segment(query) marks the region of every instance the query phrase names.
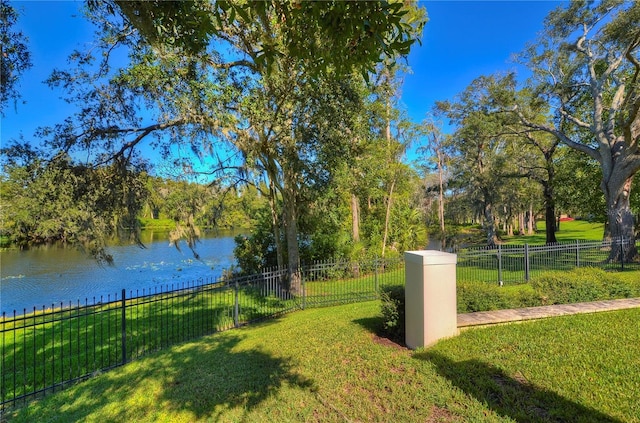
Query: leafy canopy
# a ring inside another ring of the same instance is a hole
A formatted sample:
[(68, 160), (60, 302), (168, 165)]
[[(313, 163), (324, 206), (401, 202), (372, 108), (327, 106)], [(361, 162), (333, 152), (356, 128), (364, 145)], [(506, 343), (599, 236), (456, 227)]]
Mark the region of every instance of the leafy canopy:
[(15, 8), (6, 0), (0, 1), (0, 113), (2, 113), (9, 100), (13, 99), (14, 101), (21, 98), (17, 88), (19, 79), (24, 71), (31, 67), (31, 56), (26, 44), (27, 40), (22, 31), (15, 31), (15, 27), (18, 18), (18, 14)]
[[(427, 20), (425, 9), (414, 7), (413, 2), (391, 1), (312, 1), (290, 0), (266, 1), (207, 1), (169, 2), (157, 0), (151, 1), (122, 1), (117, 0), (107, 2), (107, 9), (113, 14), (118, 13), (133, 25), (153, 47), (173, 47), (196, 55), (204, 52), (212, 39), (228, 32), (230, 22), (256, 22), (276, 30), (284, 36), (285, 42), (263, 40), (256, 62), (257, 66), (268, 71), (282, 57), (295, 57), (310, 64), (307, 70), (313, 74), (321, 74), (331, 65), (342, 75), (357, 69), (364, 74), (373, 71), (376, 63), (408, 54), (411, 47), (418, 39)], [(97, 8), (102, 2), (92, 0), (88, 2), (90, 8)], [(271, 21), (270, 16), (278, 16), (277, 22)]]

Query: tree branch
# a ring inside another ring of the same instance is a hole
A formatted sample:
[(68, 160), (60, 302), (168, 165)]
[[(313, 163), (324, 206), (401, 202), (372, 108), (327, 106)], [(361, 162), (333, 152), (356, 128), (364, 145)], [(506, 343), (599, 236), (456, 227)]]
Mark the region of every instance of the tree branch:
[(226, 63), (217, 63), (210, 59), (206, 62), (214, 68), (219, 69), (227, 70), (231, 69), (235, 67), (245, 67), (255, 72), (258, 72), (258, 70), (255, 65), (255, 64), (247, 60), (241, 59)]
[(532, 122), (528, 120), (517, 106), (512, 109), (520, 119), (522, 124), (530, 128), (546, 132), (555, 136), (570, 147), (582, 152), (588, 155), (594, 159), (600, 161), (601, 157), (597, 150), (586, 145), (574, 141), (563, 132), (549, 126)]
[(148, 126), (144, 128), (122, 128), (112, 127), (101, 130), (97, 130), (92, 133), (93, 136), (98, 137), (105, 135), (109, 135), (125, 133), (139, 133), (139, 135), (134, 139), (126, 143), (115, 153), (108, 156), (107, 158), (96, 164), (96, 166), (101, 166), (119, 157), (123, 157), (127, 150), (131, 150), (148, 135), (155, 131), (182, 125), (186, 123), (184, 120), (177, 120), (172, 122), (160, 123)]
[(577, 126), (592, 131), (593, 129), (591, 125), (579, 119), (567, 112), (564, 108), (565, 107), (560, 107), (559, 112), (566, 118)]
[[(640, 142), (637, 138), (634, 141), (633, 133), (636, 128), (636, 134), (640, 133), (640, 120), (638, 116), (640, 115), (640, 94), (637, 89), (638, 77), (640, 74), (640, 61), (633, 55), (633, 51), (640, 46), (640, 34), (635, 39), (629, 46), (624, 56), (633, 64), (635, 71), (628, 86), (632, 87), (620, 106), (621, 110), (627, 108), (629, 102), (634, 101), (629, 108), (628, 118), (621, 123), (622, 130), (626, 133), (627, 139), (631, 140), (633, 146), (637, 149)], [(636, 124), (634, 129), (634, 121)]]

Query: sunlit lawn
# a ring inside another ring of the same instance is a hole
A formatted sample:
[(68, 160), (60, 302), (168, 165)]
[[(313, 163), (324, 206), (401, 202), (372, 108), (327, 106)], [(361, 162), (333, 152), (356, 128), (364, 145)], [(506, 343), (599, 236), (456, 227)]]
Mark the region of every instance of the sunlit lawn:
[[(604, 231), (604, 223), (592, 223), (587, 221), (575, 220), (573, 221), (566, 221), (560, 222), (560, 231), (556, 232), (556, 237), (559, 242), (568, 242), (577, 240), (584, 241), (597, 241), (602, 240)], [(545, 233), (546, 225), (544, 221), (537, 221), (537, 232), (533, 235), (528, 235), (508, 237), (502, 237), (505, 242), (511, 244), (545, 244), (546, 240), (546, 235)]]
[(383, 421), (450, 422), (532, 421), (640, 422), (640, 404), (636, 395), (640, 390), (640, 309), (551, 319), (521, 324), (469, 330), (426, 351), (412, 352), (378, 338), (373, 334), (379, 323), (379, 302), (372, 301), (335, 307), (305, 310), (254, 326), (201, 338), (154, 354), (45, 398), (18, 411), (11, 421), (21, 422), (120, 421), (152, 422), (235, 421), (257, 422), (272, 421)]
[[(103, 305), (83, 311), (72, 309), (56, 317), (54, 323), (48, 323), (52, 318), (45, 319), (38, 313), (21, 321), (4, 323), (0, 328), (15, 330), (2, 336), (3, 363), (6, 373), (3, 381), (6, 398), (31, 392), (65, 380), (92, 374), (98, 369), (116, 366), (122, 362), (121, 345), (121, 310), (117, 302), (104, 313)], [(135, 359), (150, 352), (203, 335), (234, 327), (234, 290), (212, 289), (178, 297), (169, 296), (162, 302), (143, 302), (137, 305), (137, 300), (130, 300), (126, 312), (128, 340), (126, 346), (128, 360)], [(271, 295), (266, 297), (249, 289), (240, 290), (238, 297), (239, 323), (243, 324), (297, 308), (304, 305), (308, 307), (330, 305), (375, 299), (378, 286), (404, 282), (404, 268), (400, 267), (355, 278), (308, 282), (305, 288), (307, 295), (305, 300), (281, 299)], [(542, 297), (527, 284), (499, 287), (495, 284), (469, 283), (458, 286), (458, 312), (464, 312), (543, 305)], [(616, 278), (630, 286), (632, 297), (639, 290), (640, 271), (628, 271), (616, 274)], [(10, 369), (17, 369), (16, 378), (11, 377)]]
[(128, 361), (162, 348), (200, 336), (233, 328), (236, 324), (234, 316), (237, 310), (237, 324), (242, 325), (303, 307), (334, 305), (376, 299), (379, 285), (392, 283), (401, 284), (404, 280), (404, 268), (399, 263), (369, 273), (361, 272), (360, 277), (310, 281), (305, 284), (305, 299), (284, 298), (251, 286), (242, 286), (235, 295), (234, 285), (213, 287), (127, 300), (124, 312), (125, 324), (122, 320), (123, 312), (120, 302), (59, 310), (54, 313), (41, 311), (0, 321), (1, 380), (3, 400), (31, 393), (76, 378), (84, 378), (98, 370), (119, 366), (123, 361), (122, 327), (126, 328), (127, 337), (124, 347)]

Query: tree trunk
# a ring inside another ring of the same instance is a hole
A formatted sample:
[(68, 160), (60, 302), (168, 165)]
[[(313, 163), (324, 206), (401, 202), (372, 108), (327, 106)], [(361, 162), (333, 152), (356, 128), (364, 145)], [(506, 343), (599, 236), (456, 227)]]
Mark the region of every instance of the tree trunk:
[(497, 236), (495, 222), (493, 214), (492, 207), (491, 203), (485, 202), (483, 207), (484, 221), (484, 227), (487, 238), (487, 247), (492, 248), (496, 247), (498, 243), (498, 238)]
[(440, 224), (441, 235), (442, 243), (444, 246), (445, 234), (445, 230), (444, 207), (444, 192), (443, 185), (444, 181), (443, 162), (444, 161), (443, 154), (439, 148), (437, 152), (438, 164), (439, 197), (438, 213)]
[(444, 199), (442, 191), (442, 183), (441, 185), (438, 206), (438, 212), (440, 224), (440, 228), (442, 235), (443, 237), (445, 233), (445, 228), (444, 207)]
[(288, 270), (288, 283), (287, 289), (292, 295), (296, 296), (302, 293), (298, 243), (297, 220), (295, 193), (290, 189), (285, 189), (285, 198), (283, 198), (283, 209), (284, 223), (286, 234)]
[(520, 212), (518, 218), (519, 235), (523, 235), (526, 233), (525, 220), (525, 212)]
[(440, 191), (439, 208), (440, 230), (441, 232), (440, 237), (441, 247), (440, 247), (443, 252), (446, 247), (446, 234), (444, 216), (444, 200), (442, 190), (442, 182), (441, 180)]
[(269, 188), (270, 192), (269, 199), (269, 203), (271, 211), (272, 222), (272, 228), (276, 250), (277, 265), (278, 269), (282, 269), (284, 267), (284, 263), (280, 231), (280, 224), (278, 216), (278, 212), (276, 203), (277, 199), (277, 193), (274, 185), (271, 179), (270, 180)]
[(355, 194), (351, 194), (351, 203), (352, 225), (352, 236), (354, 243), (360, 242), (359, 231), (359, 224), (360, 220), (359, 207), (359, 203), (358, 198)]
[(634, 217), (630, 207), (629, 196), (633, 179), (633, 175), (626, 179), (618, 178), (610, 178), (608, 183), (603, 179), (602, 186), (607, 204), (608, 228), (609, 228), (610, 238), (613, 242), (609, 258), (610, 261), (619, 261), (623, 260), (627, 262), (634, 260), (638, 253), (635, 243), (635, 234)]
[[(351, 202), (352, 224), (352, 236), (354, 244), (360, 242), (359, 231), (360, 214), (359, 211), (359, 199), (355, 194), (351, 194)], [(360, 277), (359, 265), (358, 261), (355, 261), (353, 268), (353, 277)]]
[[(383, 236), (381, 256), (384, 258), (385, 254), (387, 240), (388, 234), (388, 229), (390, 217), (390, 213), (392, 204), (392, 198), (395, 185), (395, 174), (392, 179), (386, 206), (385, 223)], [(386, 128), (386, 133), (387, 147), (390, 148), (391, 144), (391, 102), (388, 96), (386, 106), (387, 117)], [(389, 80), (388, 68), (386, 71), (387, 83)]]
[(555, 217), (556, 213), (555, 206), (555, 199), (553, 191), (553, 188), (548, 180), (546, 183), (543, 183), (543, 190), (545, 209), (545, 222), (546, 244), (550, 244), (557, 243), (556, 234), (556, 222)]
[(530, 203), (528, 215), (528, 220), (527, 224), (528, 228), (527, 229), (528, 235), (533, 235), (535, 232), (535, 227), (534, 229), (535, 223), (535, 217), (533, 211), (533, 205), (534, 204)]
[(392, 198), (395, 185), (395, 176), (392, 181), (386, 206), (385, 222), (384, 229), (382, 245), (382, 253), (381, 255), (384, 259), (385, 255), (386, 245), (388, 236), (388, 232), (390, 216), (392, 204)]

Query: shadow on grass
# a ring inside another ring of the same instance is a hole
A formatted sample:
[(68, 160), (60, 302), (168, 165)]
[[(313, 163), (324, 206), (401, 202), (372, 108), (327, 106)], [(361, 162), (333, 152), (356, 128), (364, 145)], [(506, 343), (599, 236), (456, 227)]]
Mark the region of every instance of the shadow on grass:
[(551, 391), (537, 387), (531, 384), (523, 377), (511, 377), (497, 367), (474, 359), (465, 361), (457, 362), (439, 353), (427, 351), (413, 355), (415, 358), (431, 362), (439, 374), (451, 381), (451, 383), (487, 406), (503, 417), (508, 417), (518, 422), (571, 422), (594, 423), (622, 423), (622, 422), (600, 412), (569, 400)]
[(407, 349), (404, 339), (399, 339), (399, 337), (395, 337), (385, 332), (384, 327), (384, 322), (382, 316), (376, 316), (353, 320), (354, 323), (358, 324), (371, 333), (374, 341), (378, 344), (398, 349)]
[(354, 320), (354, 324), (355, 322), (373, 334), (380, 336), (383, 336), (383, 320), (381, 316), (374, 317), (368, 317)]
[(218, 421), (227, 412), (238, 413), (241, 417), (286, 385), (305, 390), (315, 390), (315, 382), (295, 372), (291, 363), (285, 359), (273, 356), (257, 349), (242, 349), (237, 347), (243, 336), (226, 334), (203, 339), (197, 342), (180, 345), (162, 353), (158, 353), (105, 374), (100, 377), (46, 398), (30, 407), (17, 411), (13, 417), (18, 421), (32, 421), (33, 416), (42, 414), (53, 417), (59, 421), (83, 421), (90, 416), (94, 420), (126, 421), (166, 419), (177, 412), (189, 419)]

